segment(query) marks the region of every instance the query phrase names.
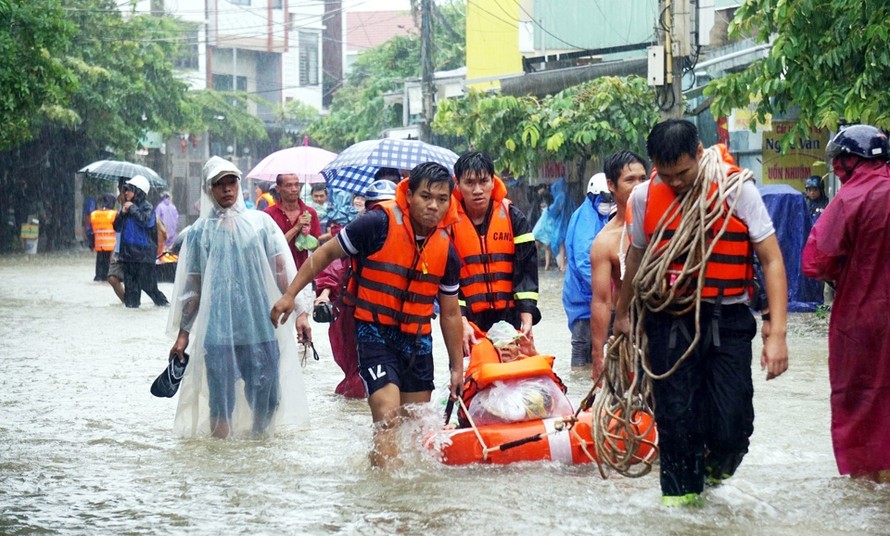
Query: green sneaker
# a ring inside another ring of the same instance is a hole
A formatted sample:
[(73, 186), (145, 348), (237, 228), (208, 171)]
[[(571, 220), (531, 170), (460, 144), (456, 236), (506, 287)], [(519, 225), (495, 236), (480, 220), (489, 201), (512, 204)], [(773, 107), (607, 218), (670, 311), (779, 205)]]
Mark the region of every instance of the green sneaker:
[(662, 496), (662, 505), (666, 507), (671, 507), (686, 506), (695, 507), (702, 506), (702, 501), (699, 494), (695, 493), (690, 493), (680, 496)]
[(716, 470), (710, 467), (705, 468), (706, 475), (704, 481), (705, 485), (709, 487), (716, 487), (721, 485), (724, 481), (732, 476), (731, 474), (723, 473), (717, 473)]

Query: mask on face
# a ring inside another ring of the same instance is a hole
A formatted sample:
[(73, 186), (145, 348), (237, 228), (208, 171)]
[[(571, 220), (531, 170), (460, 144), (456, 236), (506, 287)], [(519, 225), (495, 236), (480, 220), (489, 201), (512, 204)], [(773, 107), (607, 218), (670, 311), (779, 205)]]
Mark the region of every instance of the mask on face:
[(597, 205), (597, 210), (598, 214), (602, 216), (606, 216), (610, 213), (612, 204), (611, 202), (602, 201)]

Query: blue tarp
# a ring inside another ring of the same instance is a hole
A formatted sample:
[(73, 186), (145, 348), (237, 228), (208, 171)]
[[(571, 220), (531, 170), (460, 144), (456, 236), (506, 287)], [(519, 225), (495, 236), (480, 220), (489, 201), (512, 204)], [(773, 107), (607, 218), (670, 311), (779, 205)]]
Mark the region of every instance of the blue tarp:
[(788, 312), (812, 312), (823, 303), (823, 283), (803, 276), (801, 269), (802, 251), (812, 225), (804, 194), (787, 185), (771, 185), (758, 188), (773, 222), (784, 261), (788, 283)]

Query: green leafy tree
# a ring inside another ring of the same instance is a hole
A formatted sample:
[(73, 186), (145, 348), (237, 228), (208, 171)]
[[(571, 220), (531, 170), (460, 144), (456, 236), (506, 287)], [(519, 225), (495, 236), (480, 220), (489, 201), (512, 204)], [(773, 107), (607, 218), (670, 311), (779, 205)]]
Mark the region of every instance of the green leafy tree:
[(69, 44), (67, 62), (76, 73), (78, 88), (71, 98), (70, 107), (76, 115), (75, 122), (83, 137), (99, 147), (110, 147), (120, 156), (131, 156), (140, 137), (148, 130), (169, 134), (176, 131), (189, 119), (186, 101), (187, 85), (173, 74), (173, 61), (178, 55), (182, 27), (172, 18), (137, 15), (124, 18), (113, 1), (87, 0), (68, 1), (68, 19), (79, 28)]
[(323, 146), (338, 152), (354, 142), (378, 137), (383, 129), (400, 125), (402, 119), (395, 108), (384, 106), (383, 94), (395, 90), (403, 79), (418, 75), (419, 42), (417, 38), (397, 36), (383, 44), (367, 51), (358, 57), (346, 82), (334, 95), (329, 115), (313, 125), (310, 129), (313, 137)]
[(200, 132), (207, 131), (212, 138), (229, 140), (236, 139), (257, 142), (267, 140), (268, 136), (263, 121), (249, 112), (249, 102), (266, 103), (263, 100), (243, 92), (208, 90), (190, 91), (187, 95), (187, 121), (184, 129), (194, 132)]
[(459, 152), (467, 149), (485, 151), (495, 159), (500, 170), (508, 170), (515, 174), (524, 173), (537, 162), (537, 151), (529, 148), (537, 145), (540, 138), (540, 131), (536, 128), (523, 129), (523, 125), (528, 125), (528, 119), (540, 110), (540, 102), (532, 96), (518, 97), (472, 91), (465, 98), (440, 100), (432, 126), (435, 133), (457, 137), (459, 143), (452, 148)]
[(277, 119), (282, 133), (278, 144), (280, 149), (291, 147), (302, 144), (303, 137), (309, 134), (309, 126), (319, 119), (319, 113), (315, 108), (297, 100), (293, 100), (278, 108)]
[(580, 174), (589, 158), (603, 156), (621, 149), (637, 149), (643, 145), (642, 135), (658, 121), (659, 115), (653, 96), (644, 79), (637, 77), (603, 77), (567, 89), (539, 101), (533, 97), (514, 97), (473, 92), (464, 98), (441, 102), (433, 125), (434, 130), (464, 139), (468, 147), (486, 151), (496, 159), (499, 168), (508, 170), (514, 174), (526, 174), (545, 161), (553, 160), (572, 163)]
[(711, 82), (705, 93), (714, 97), (713, 108), (715, 116), (728, 115), (734, 107), (746, 107), (753, 101), (755, 118), (763, 122), (768, 115), (796, 110), (800, 121), (782, 141), (786, 146), (812, 126), (834, 130), (842, 122), (863, 122), (890, 129), (890, 48), (890, 4), (882, 0), (802, 0), (791, 2), (784, 0), (745, 0), (728, 28), (732, 37), (752, 36), (760, 43), (773, 42), (768, 56), (742, 71)]
[[(94, 160), (105, 157), (132, 158), (139, 139), (149, 130), (168, 133), (177, 131), (193, 117), (186, 99), (187, 87), (174, 76), (172, 63), (178, 54), (182, 35), (179, 23), (173, 19), (132, 14), (124, 17), (113, 0), (67, 0), (63, 3), (41, 0), (32, 1), (0, 0), (0, 17), (17, 17), (9, 35), (6, 23), (0, 31), (0, 46), (14, 52), (9, 40), (10, 34), (28, 44), (31, 37), (44, 61), (32, 70), (21, 49), (9, 59), (3, 54), (2, 62), (15, 61), (15, 65), (3, 64), (4, 87), (25, 88), (36, 92), (29, 97), (17, 89), (17, 109), (0, 113), (20, 114), (23, 119), (6, 137), (8, 150), (0, 155), (0, 212), (13, 214), (13, 225), (0, 225), (0, 250), (7, 250), (14, 246), (18, 225), (33, 213), (41, 219), (41, 242), (51, 250), (72, 244), (74, 184), (72, 178), (78, 169)], [(58, 40), (41, 37), (41, 32), (56, 31)], [(22, 81), (35, 73), (35, 79)]]
[(65, 64), (63, 52), (76, 27), (65, 19), (60, 0), (0, 0), (0, 89), (0, 145), (0, 149), (10, 148), (32, 137), (34, 130), (34, 122), (45, 113), (58, 114), (76, 85), (73, 73)]

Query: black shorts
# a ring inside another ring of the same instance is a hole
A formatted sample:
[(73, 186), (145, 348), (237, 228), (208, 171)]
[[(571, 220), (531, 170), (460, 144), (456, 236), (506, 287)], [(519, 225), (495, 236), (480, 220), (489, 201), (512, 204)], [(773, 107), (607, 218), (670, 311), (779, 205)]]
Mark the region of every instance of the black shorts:
[(434, 387), (434, 370), (432, 353), (411, 355), (407, 355), (384, 344), (369, 342), (362, 342), (358, 347), (358, 356), (359, 374), (365, 386), (369, 396), (389, 383), (397, 385), (401, 392), (415, 392), (432, 391)]

